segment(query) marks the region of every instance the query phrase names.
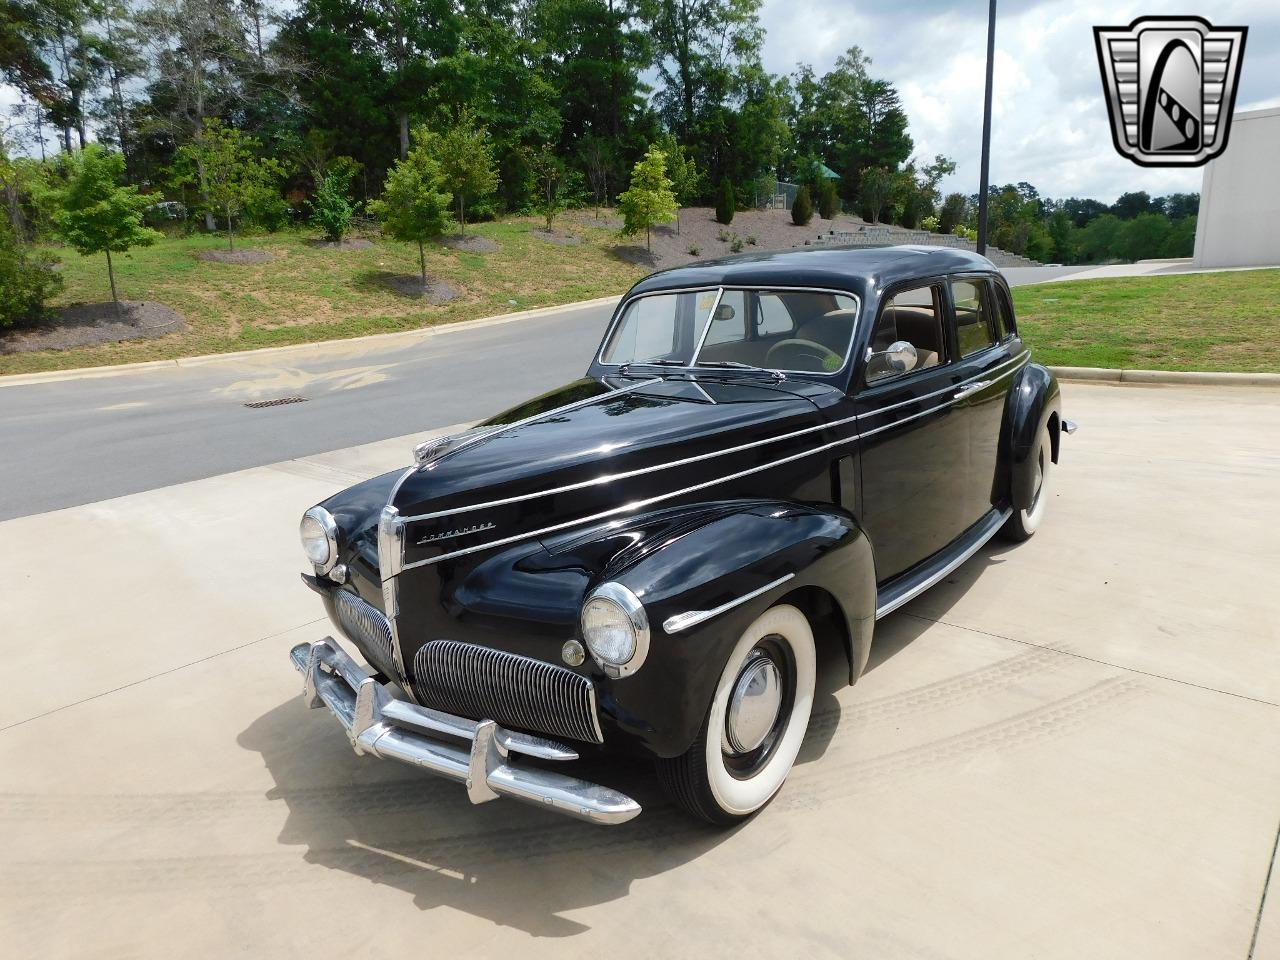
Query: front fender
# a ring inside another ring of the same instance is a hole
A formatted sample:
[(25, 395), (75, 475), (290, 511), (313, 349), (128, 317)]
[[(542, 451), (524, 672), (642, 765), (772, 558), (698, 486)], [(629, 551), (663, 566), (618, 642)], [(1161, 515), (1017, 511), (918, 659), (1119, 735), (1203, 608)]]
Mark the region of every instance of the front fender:
[(1007, 497), (1014, 508), (1022, 509), (1030, 506), (1035, 495), (1034, 457), (1037, 439), (1047, 425), (1051, 431), (1053, 460), (1057, 462), (1059, 445), (1057, 432), (1061, 417), (1060, 389), (1057, 380), (1047, 368), (1035, 363), (1028, 363), (1019, 371), (1007, 396), (1002, 440), (1004, 468), (1001, 473), (1008, 483)]
[[(650, 649), (644, 665), (632, 676), (615, 680), (595, 675), (602, 708), (622, 737), (646, 753), (667, 757), (683, 753), (696, 737), (727, 659), (744, 629), (767, 608), (783, 599), (805, 607), (821, 643), (827, 631), (837, 631), (849, 664), (851, 683), (865, 665), (874, 623), (875, 573), (869, 541), (852, 516), (832, 505), (817, 506), (781, 501), (729, 501), (668, 511), (626, 529), (602, 529), (596, 536), (546, 545), (563, 561), (570, 553), (592, 572), (588, 589), (608, 580), (624, 584), (643, 601), (650, 626)], [(665, 628), (669, 619), (693, 611), (721, 611), (692, 626)]]

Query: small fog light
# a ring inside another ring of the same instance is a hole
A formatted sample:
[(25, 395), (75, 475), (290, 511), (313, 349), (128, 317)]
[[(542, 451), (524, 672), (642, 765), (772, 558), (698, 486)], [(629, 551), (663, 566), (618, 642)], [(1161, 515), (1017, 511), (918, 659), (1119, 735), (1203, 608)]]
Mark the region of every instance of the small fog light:
[(566, 641), (562, 648), (562, 659), (567, 665), (575, 667), (579, 666), (585, 661), (585, 651), (582, 644), (576, 640), (572, 639)]

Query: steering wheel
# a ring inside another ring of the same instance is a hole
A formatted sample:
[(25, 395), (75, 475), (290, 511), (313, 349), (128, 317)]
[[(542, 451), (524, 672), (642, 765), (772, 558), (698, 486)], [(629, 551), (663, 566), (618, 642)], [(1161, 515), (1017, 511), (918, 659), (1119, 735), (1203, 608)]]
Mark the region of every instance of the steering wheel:
[(808, 340), (795, 338), (782, 340), (770, 348), (766, 356), (764, 366), (774, 369), (820, 372), (831, 372), (840, 368), (843, 364), (843, 359), (840, 354), (819, 343)]

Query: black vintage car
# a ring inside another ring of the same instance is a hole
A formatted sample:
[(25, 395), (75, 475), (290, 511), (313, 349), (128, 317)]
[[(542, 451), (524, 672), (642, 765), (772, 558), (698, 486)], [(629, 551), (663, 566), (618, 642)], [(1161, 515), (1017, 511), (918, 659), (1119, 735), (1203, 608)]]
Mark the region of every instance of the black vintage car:
[(627, 821), (641, 809), (634, 799), (559, 771), (585, 751), (609, 750), (655, 759), (660, 780), (691, 814), (728, 825), (759, 811), (781, 788), (807, 730), (821, 649), (831, 644), (851, 684), (865, 667), (876, 621), (942, 579), (997, 533), (1024, 541), (1043, 520), (1049, 471), (1072, 424), (1061, 417), (1059, 386), (1018, 337), (1008, 286), (987, 259), (951, 248), (895, 247), (784, 253), (700, 263), (651, 275), (624, 296), (585, 377), (489, 420), (472, 431), (419, 445), (413, 466), (355, 485), (306, 512), (300, 533), (315, 574), (303, 576), (366, 666), (330, 637), (291, 650), (310, 706), (327, 706), (342, 722), (357, 753), (396, 759), (462, 782), (473, 803), (506, 795), (601, 824)]

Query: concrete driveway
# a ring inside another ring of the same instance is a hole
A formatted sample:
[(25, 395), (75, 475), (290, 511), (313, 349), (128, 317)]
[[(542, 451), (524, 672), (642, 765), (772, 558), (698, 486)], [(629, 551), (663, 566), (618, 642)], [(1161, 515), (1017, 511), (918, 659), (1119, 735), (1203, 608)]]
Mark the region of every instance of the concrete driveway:
[(1066, 443), (1045, 528), (1025, 546), (990, 546), (938, 587), (880, 624), (868, 674), (820, 699), (800, 762), (774, 804), (733, 833), (705, 829), (667, 806), (643, 768), (600, 764), (588, 774), (635, 793), (646, 812), (626, 826), (600, 829), (505, 801), (471, 808), (459, 787), (353, 753), (327, 712), (305, 710), (285, 651), (330, 629), (298, 579), (297, 516), (338, 486), (406, 460), (409, 438), (253, 469), (0, 523), (0, 608), (8, 680), (0, 709), (0, 934), (5, 957), (450, 957), (479, 956), (1001, 958), (1229, 958), (1280, 957), (1280, 894), (1261, 907), (1280, 817), (1280, 506), (1276, 505), (1280, 391), (1066, 385), (1065, 408), (1083, 427)]

